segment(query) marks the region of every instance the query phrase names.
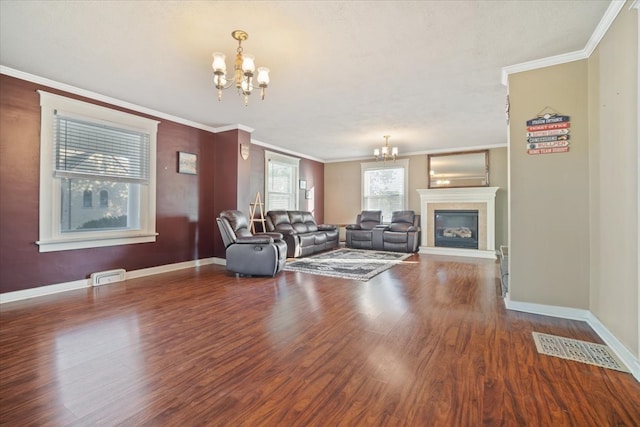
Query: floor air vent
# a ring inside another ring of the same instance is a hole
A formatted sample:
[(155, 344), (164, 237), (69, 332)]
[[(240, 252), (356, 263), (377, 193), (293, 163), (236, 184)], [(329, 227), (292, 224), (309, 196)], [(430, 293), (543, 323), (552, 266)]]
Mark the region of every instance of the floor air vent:
[(121, 281), (125, 279), (125, 269), (116, 269), (112, 270), (92, 273), (90, 277), (92, 286), (96, 286), (108, 284)]

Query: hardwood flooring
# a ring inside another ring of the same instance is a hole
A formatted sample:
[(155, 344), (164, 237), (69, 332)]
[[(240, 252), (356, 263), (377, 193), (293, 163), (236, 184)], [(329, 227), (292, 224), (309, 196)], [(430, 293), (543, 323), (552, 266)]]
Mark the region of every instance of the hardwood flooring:
[(274, 278), (238, 278), (213, 265), (0, 305), (0, 426), (384, 426), (640, 426), (640, 384), (628, 374), (538, 354), (530, 332), (535, 331), (601, 343), (597, 336), (585, 323), (507, 311), (502, 303), (497, 266), (493, 261), (415, 255), (366, 283), (285, 271)]

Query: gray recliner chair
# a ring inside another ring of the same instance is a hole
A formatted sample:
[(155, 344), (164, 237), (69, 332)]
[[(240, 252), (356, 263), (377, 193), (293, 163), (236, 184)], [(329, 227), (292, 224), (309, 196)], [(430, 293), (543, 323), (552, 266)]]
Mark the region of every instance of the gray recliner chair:
[(251, 276), (273, 276), (282, 270), (286, 262), (287, 246), (281, 233), (260, 233), (252, 234), (249, 228), (249, 223), (245, 214), (236, 210), (227, 210), (222, 212), (216, 220), (226, 249), (226, 269), (237, 274)]
[(420, 215), (411, 210), (393, 211), (391, 222), (388, 224), (376, 226), (372, 233), (372, 242), (373, 249), (387, 251), (406, 252), (408, 253), (417, 252), (420, 240)]
[(382, 212), (379, 210), (365, 210), (358, 214), (357, 216), (355, 224), (350, 224), (346, 226), (346, 239), (345, 244), (347, 248), (364, 249), (373, 249), (372, 242), (372, 232), (375, 227), (381, 224), (382, 218)]

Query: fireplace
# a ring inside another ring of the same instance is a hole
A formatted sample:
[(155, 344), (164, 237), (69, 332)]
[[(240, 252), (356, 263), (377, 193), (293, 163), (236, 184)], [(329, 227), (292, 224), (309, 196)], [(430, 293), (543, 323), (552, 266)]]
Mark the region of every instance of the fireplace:
[(434, 241), (436, 247), (463, 248), (478, 249), (478, 210), (434, 210)]
[[(421, 225), (422, 231), (420, 253), (442, 255), (496, 259), (495, 242), (495, 198), (498, 187), (470, 187), (461, 188), (418, 189), (421, 205)], [(442, 212), (456, 212), (457, 217), (452, 223), (436, 224), (436, 210), (439, 216)], [(471, 219), (466, 215), (461, 215), (461, 212), (474, 212), (475, 219)], [(437, 229), (442, 229), (439, 234)], [(449, 228), (445, 234), (445, 228)]]

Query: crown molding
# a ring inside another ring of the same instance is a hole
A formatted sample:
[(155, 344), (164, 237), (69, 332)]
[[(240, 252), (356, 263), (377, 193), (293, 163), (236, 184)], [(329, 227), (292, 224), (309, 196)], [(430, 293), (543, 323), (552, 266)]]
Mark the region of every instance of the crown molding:
[(613, 0), (607, 9), (605, 13), (585, 46), (582, 50), (526, 62), (503, 67), (502, 72), (501, 81), (503, 85), (508, 87), (508, 77), (510, 74), (522, 72), (575, 61), (589, 58), (599, 43), (606, 33), (618, 14), (625, 4), (625, 0)]
[(298, 157), (322, 163), (326, 163), (326, 161), (322, 159), (311, 156), (291, 150), (287, 149), (267, 143), (257, 140), (252, 138), (251, 143), (265, 148), (292, 155)]
[[(500, 148), (507, 148), (508, 144), (506, 143), (468, 147), (470, 146), (452, 148), (448, 148), (429, 150), (417, 151), (399, 154), (398, 159), (413, 156), (435, 154), (464, 152)], [(375, 158), (372, 156), (364, 156), (366, 157), (349, 158), (326, 160), (322, 161), (325, 163), (335, 163), (357, 161), (370, 161)]]
[(227, 125), (215, 128), (212, 132), (217, 133), (219, 133), (234, 130), (241, 130), (249, 133), (253, 133), (255, 129), (249, 127), (241, 124), (233, 124), (231, 125)]
[(0, 65), (0, 73), (27, 81), (63, 91), (113, 105), (130, 110), (160, 118), (214, 133), (216, 133), (218, 128), (206, 125), (141, 106), (91, 91), (66, 84), (43, 77), (35, 75)]

